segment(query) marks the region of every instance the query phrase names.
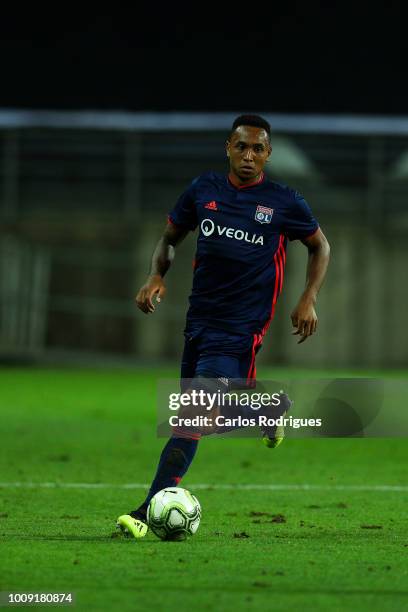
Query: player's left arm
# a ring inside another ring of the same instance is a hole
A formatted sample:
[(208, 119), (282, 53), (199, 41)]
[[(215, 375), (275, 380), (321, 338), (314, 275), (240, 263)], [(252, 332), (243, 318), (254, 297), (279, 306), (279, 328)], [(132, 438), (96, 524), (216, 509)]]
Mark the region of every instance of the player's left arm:
[(292, 325), (297, 329), (292, 333), (295, 335), (300, 334), (301, 337), (298, 344), (303, 342), (316, 331), (318, 320), (315, 310), (317, 296), (325, 278), (330, 256), (330, 246), (320, 227), (313, 235), (301, 240), (308, 250), (308, 260), (306, 280), (306, 286), (296, 306), (291, 315)]

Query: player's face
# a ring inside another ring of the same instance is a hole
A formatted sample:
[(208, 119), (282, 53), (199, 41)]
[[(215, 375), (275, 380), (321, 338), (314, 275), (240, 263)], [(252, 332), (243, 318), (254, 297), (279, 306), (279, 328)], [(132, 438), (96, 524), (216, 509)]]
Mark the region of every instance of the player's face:
[(233, 133), (226, 145), (226, 149), (230, 162), (230, 168), (231, 172), (244, 182), (256, 179), (263, 169), (268, 158), (271, 153), (271, 148), (267, 133), (264, 129), (250, 126), (239, 126)]

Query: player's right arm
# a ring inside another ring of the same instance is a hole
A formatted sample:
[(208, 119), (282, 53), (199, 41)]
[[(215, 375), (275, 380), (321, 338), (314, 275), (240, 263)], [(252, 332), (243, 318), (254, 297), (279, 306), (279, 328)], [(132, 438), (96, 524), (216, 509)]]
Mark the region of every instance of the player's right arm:
[(152, 300), (156, 294), (156, 302), (160, 302), (164, 296), (166, 291), (165, 285), (163, 279), (165, 275), (170, 267), (175, 255), (175, 247), (184, 240), (189, 231), (186, 227), (179, 226), (169, 222), (166, 227), (164, 232), (157, 244), (152, 257), (150, 272), (146, 281), (139, 291), (135, 299), (138, 308), (147, 314), (154, 312), (155, 308)]

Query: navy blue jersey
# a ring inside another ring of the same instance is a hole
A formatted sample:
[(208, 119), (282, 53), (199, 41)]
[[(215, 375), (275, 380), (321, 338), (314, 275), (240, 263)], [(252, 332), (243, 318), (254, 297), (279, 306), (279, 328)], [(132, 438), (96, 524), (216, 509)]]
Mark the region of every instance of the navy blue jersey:
[(227, 175), (209, 172), (196, 178), (180, 197), (169, 215), (169, 222), (193, 231), (198, 227), (197, 249), (195, 259), (193, 285), (187, 317), (187, 328), (197, 323), (224, 329), (263, 335), (272, 317), (277, 299), (282, 289), (287, 240), (302, 239), (315, 233), (318, 226), (305, 199), (296, 191), (286, 186), (272, 181), (262, 175), (256, 183), (241, 187), (234, 186)]

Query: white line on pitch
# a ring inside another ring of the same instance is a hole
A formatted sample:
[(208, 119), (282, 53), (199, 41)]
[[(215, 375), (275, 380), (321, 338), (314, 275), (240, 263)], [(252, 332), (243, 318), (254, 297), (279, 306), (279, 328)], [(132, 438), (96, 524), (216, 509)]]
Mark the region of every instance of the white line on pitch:
[[(324, 485), (302, 484), (230, 484), (232, 483), (224, 484), (221, 483), (209, 484), (198, 483), (200, 484), (188, 483), (189, 488), (193, 490), (203, 489), (214, 490), (238, 490), (303, 491), (311, 490), (312, 491), (393, 491), (408, 492), (408, 485), (403, 485)], [(101, 483), (77, 483), (55, 482), (0, 482), (0, 488), (45, 488), (100, 489), (144, 489), (150, 486), (146, 483), (133, 483), (123, 484)]]

